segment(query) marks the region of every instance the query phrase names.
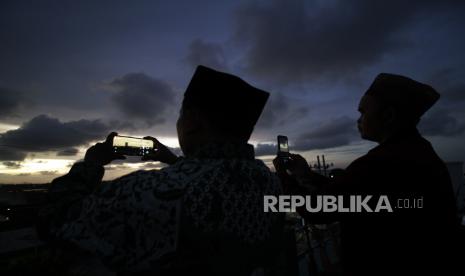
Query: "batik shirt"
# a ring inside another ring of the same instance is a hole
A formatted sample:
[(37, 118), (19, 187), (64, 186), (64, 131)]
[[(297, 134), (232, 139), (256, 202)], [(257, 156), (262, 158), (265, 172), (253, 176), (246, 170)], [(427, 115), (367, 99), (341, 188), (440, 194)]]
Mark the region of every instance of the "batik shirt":
[[(222, 256), (203, 245), (215, 240), (220, 252), (228, 252), (228, 246), (234, 247), (231, 251), (262, 246), (272, 242), (272, 237), (282, 222), (280, 214), (263, 212), (263, 195), (280, 195), (281, 189), (279, 181), (262, 161), (254, 159), (253, 145), (210, 145), (202, 148), (190, 157), (181, 158), (174, 164), (159, 170), (143, 170), (134, 172), (106, 183), (100, 183), (104, 173), (104, 168), (82, 162), (75, 163), (69, 173), (54, 180), (50, 191), (51, 205), (42, 211), (42, 217), (48, 220), (46, 232), (55, 239), (68, 241), (83, 249), (94, 253), (111, 269), (121, 271), (153, 271), (161, 266), (169, 268), (170, 262), (183, 263), (196, 262), (202, 254)], [(240, 255), (247, 256), (250, 252), (236, 252)], [(195, 247), (206, 247), (197, 252)], [(183, 240), (189, 241), (184, 248)], [(188, 260), (192, 257), (197, 260)]]

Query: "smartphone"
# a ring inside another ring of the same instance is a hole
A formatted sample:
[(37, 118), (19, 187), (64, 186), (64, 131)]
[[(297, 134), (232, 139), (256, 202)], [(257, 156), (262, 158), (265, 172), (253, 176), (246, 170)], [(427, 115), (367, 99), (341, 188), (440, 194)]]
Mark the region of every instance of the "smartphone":
[(287, 162), (289, 159), (289, 149), (288, 140), (287, 136), (279, 135), (277, 136), (278, 150), (278, 154), (277, 152), (278, 157), (282, 158), (284, 162)]
[(113, 137), (113, 151), (120, 154), (134, 156), (143, 156), (155, 152), (153, 141), (145, 139), (135, 137), (125, 136), (118, 136)]

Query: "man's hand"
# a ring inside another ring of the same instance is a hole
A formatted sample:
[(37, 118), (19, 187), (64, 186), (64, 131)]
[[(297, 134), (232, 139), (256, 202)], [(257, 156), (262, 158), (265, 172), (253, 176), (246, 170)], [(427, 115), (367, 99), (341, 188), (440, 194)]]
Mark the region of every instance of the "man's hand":
[(277, 156), (277, 157), (273, 159), (273, 164), (275, 168), (276, 172), (278, 176), (283, 176), (287, 175), (287, 164), (285, 163), (284, 162), (282, 157), (281, 156)]
[(300, 155), (296, 154), (289, 154), (289, 157), (285, 163), (283, 162), (282, 157), (276, 157), (273, 161), (278, 177), (280, 177), (284, 190), (289, 193), (302, 194), (310, 194), (316, 191), (317, 188), (312, 185), (312, 179), (314, 175), (306, 160)]
[(106, 138), (105, 142), (98, 143), (88, 149), (85, 155), (84, 162), (98, 165), (103, 166), (108, 164), (114, 160), (119, 159), (126, 159), (125, 155), (114, 153), (112, 144), (113, 142), (113, 138), (118, 135), (116, 132), (112, 132)]
[(312, 174), (311, 168), (309, 166), (307, 162), (301, 155), (295, 154), (290, 154), (290, 159), (287, 164), (287, 168), (291, 173), (293, 175), (299, 178), (300, 177), (306, 177)]
[(307, 175), (311, 173), (311, 169), (306, 161), (301, 155), (295, 154), (289, 154), (285, 163), (282, 156), (278, 156), (273, 160), (273, 164), (275, 168), (277, 173), (281, 175), (284, 174), (288, 174), (288, 171), (291, 175), (298, 176), (302, 176)]
[(153, 153), (143, 156), (141, 159), (145, 161), (157, 161), (168, 164), (170, 165), (175, 163), (177, 161), (178, 157), (169, 150), (166, 146), (161, 143), (155, 138), (150, 136), (147, 136), (142, 139), (145, 139), (153, 141), (155, 150)]

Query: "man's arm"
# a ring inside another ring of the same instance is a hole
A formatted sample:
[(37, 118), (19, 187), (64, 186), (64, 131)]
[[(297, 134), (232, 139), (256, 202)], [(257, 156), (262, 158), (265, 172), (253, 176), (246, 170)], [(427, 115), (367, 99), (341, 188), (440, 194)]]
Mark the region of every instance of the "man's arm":
[[(175, 198), (165, 199), (155, 193), (153, 187), (164, 182), (166, 174), (150, 171), (138, 171), (104, 184), (100, 183), (104, 173), (103, 164), (119, 157), (113, 156), (101, 157), (111, 152), (105, 143), (100, 143), (87, 151), (85, 161), (74, 164), (69, 173), (53, 180), (49, 195), (50, 201), (47, 207), (40, 212), (37, 228), (41, 237), (48, 240), (71, 242), (80, 248), (95, 254), (107, 264), (116, 269), (125, 270), (134, 267), (140, 268), (141, 264), (145, 264), (149, 261), (157, 260), (168, 252), (174, 251), (176, 243), (177, 223), (177, 218), (180, 211), (179, 200)], [(145, 259), (137, 255), (144, 254)], [(103, 154), (100, 150), (106, 150)]]
[(82, 162), (78, 162), (73, 165), (68, 174), (57, 178), (52, 181), (51, 186), (48, 192), (48, 202), (46, 206), (40, 210), (36, 227), (40, 238), (46, 240), (53, 240), (56, 232), (66, 221), (70, 221), (76, 218), (79, 213), (82, 206), (82, 202), (84, 198), (92, 193), (101, 183), (102, 178), (104, 174), (104, 170), (103, 166), (99, 166), (91, 163)]
[(302, 156), (295, 154), (290, 154), (290, 158), (287, 165), (283, 165), (280, 158), (273, 159), (273, 163), (276, 169), (276, 173), (282, 182), (286, 193), (293, 195), (306, 195), (327, 194), (338, 193), (330, 179), (322, 175), (316, 173), (311, 170), (306, 161)]
[(87, 150), (84, 161), (75, 163), (70, 170), (68, 174), (54, 179), (48, 192), (48, 205), (40, 211), (36, 226), (39, 236), (43, 239), (47, 240), (54, 239), (56, 230), (60, 227), (67, 221), (73, 220), (79, 213), (84, 198), (92, 193), (101, 183), (104, 173), (104, 165), (108, 164), (112, 161), (118, 159), (125, 159), (123, 155), (115, 154), (112, 150), (112, 142), (117, 133), (112, 132), (103, 143), (98, 143)]

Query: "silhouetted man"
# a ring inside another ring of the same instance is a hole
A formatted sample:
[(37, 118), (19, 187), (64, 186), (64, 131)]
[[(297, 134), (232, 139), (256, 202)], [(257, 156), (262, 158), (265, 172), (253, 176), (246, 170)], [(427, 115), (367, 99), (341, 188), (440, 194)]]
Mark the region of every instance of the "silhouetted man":
[[(309, 213), (301, 210), (301, 214), (311, 223), (319, 223), (340, 220), (344, 270), (347, 275), (378, 275), (382, 274), (401, 275), (411, 274), (415, 275), (441, 271), (449, 275), (454, 274), (451, 270), (455, 230), (455, 201), (453, 197), (452, 187), (446, 166), (437, 155), (429, 142), (420, 136), (416, 128), (421, 116), (438, 100), (439, 95), (432, 87), (402, 76), (383, 73), (377, 76), (373, 83), (362, 98), (359, 107), (360, 117), (357, 122), (362, 138), (380, 144), (350, 164), (343, 175), (333, 183), (311, 171), (304, 159), (298, 155), (292, 155), (287, 169), (292, 172), (292, 177), (287, 174), (277, 158), (275, 164), (278, 172), (287, 183), (292, 183), (290, 189), (294, 193), (343, 195), (346, 201), (349, 195), (372, 195), (374, 199), (386, 194), (392, 206), (394, 212), (345, 214), (339, 213)], [(411, 208), (415, 202), (418, 208)]]
[(272, 260), (277, 237), (282, 229), (282, 218), (279, 213), (263, 213), (263, 194), (279, 195), (280, 191), (279, 179), (260, 161), (255, 159), (253, 146), (247, 142), (270, 94), (251, 86), (237, 77), (199, 65), (185, 93), (177, 127), (179, 142), (185, 157), (178, 158), (154, 138), (145, 137), (154, 141), (158, 151), (146, 159), (164, 162), (171, 165), (160, 170), (137, 171), (116, 179), (106, 184), (101, 184), (105, 164), (122, 157), (112, 153), (111, 141), (115, 133), (110, 134), (106, 142), (96, 144), (87, 151), (84, 161), (74, 164), (69, 173), (54, 180), (50, 192), (52, 200), (51, 206), (43, 212), (39, 231), (50, 239), (66, 241), (100, 258), (109, 268), (120, 273), (148, 273), (152, 275), (250, 275), (255, 268), (266, 266), (265, 262)]

